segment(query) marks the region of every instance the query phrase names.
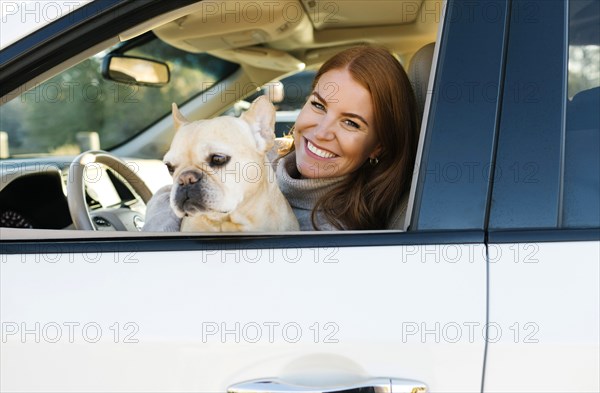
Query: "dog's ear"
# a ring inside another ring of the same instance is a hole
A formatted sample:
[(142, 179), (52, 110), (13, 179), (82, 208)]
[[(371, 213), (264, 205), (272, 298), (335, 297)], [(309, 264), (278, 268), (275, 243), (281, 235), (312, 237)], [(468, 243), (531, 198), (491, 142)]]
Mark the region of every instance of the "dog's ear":
[(176, 130), (177, 130), (184, 125), (189, 123), (189, 121), (180, 112), (176, 103), (172, 103), (172, 115)]
[(257, 144), (258, 151), (266, 152), (272, 148), (274, 143), (275, 135), (274, 129), (275, 125), (275, 108), (266, 96), (259, 96), (252, 104), (248, 110), (241, 115), (241, 119), (245, 120), (250, 126)]

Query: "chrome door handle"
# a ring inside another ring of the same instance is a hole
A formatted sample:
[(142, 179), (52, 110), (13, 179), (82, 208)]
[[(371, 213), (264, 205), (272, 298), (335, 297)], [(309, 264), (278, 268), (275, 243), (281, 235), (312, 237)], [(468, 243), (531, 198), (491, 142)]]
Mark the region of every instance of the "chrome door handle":
[(426, 393), (427, 389), (425, 384), (417, 381), (401, 379), (387, 378), (373, 378), (360, 383), (327, 387), (306, 386), (287, 383), (277, 379), (263, 379), (248, 381), (233, 385), (228, 388), (228, 393)]

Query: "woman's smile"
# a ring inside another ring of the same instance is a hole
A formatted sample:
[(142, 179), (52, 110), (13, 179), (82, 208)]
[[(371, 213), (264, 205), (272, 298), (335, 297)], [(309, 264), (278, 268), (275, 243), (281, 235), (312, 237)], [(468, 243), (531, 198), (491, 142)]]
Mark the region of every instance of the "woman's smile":
[(316, 156), (316, 158), (327, 159), (338, 157), (339, 156), (331, 152), (316, 145), (309, 140), (305, 138), (304, 137), (305, 142), (305, 146), (307, 150), (309, 155)]

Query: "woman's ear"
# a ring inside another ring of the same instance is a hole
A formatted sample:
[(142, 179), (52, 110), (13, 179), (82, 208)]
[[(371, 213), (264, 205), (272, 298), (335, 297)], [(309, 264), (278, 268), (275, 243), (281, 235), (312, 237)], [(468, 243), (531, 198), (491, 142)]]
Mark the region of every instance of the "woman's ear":
[(370, 159), (374, 159), (379, 157), (381, 153), (382, 149), (382, 148), (381, 144), (378, 144), (374, 149), (369, 156)]

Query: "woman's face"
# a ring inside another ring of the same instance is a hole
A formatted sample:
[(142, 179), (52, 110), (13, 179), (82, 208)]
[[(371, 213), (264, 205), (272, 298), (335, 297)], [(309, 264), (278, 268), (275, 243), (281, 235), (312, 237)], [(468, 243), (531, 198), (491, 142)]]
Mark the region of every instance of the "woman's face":
[(373, 128), (373, 107), (370, 93), (361, 85), (355, 81), (346, 69), (331, 70), (323, 74), (318, 81), (312, 94), (298, 116), (295, 126), (294, 135), (297, 168), (304, 178), (326, 178), (340, 176), (354, 172), (371, 157), (376, 157), (380, 149)]

